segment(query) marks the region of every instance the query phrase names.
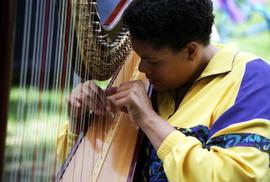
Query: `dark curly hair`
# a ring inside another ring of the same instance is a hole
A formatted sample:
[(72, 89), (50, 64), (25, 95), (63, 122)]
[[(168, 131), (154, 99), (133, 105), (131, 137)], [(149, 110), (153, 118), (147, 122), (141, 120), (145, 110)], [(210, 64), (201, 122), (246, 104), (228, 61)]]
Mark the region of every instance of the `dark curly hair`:
[(169, 47), (176, 51), (182, 48), (191, 41), (198, 41), (205, 45), (209, 44), (211, 29), (214, 22), (213, 5), (211, 0), (133, 0), (123, 15), (123, 20), (124, 24), (129, 30), (132, 37), (136, 39), (145, 41), (153, 46), (157, 49), (164, 47)]

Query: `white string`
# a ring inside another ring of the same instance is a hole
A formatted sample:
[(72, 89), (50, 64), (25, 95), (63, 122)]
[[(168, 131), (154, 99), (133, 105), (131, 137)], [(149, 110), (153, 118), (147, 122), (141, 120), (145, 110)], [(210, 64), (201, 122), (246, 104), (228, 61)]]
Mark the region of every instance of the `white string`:
[[(58, 71), (60, 68), (61, 52), (62, 45), (61, 43), (63, 38), (62, 37), (62, 18), (63, 18), (62, 14), (61, 14), (63, 10), (62, 7), (62, 2), (64, 2), (60, 0), (60, 2), (58, 1), (59, 2), (57, 12), (57, 24), (56, 33), (57, 31), (56, 39), (55, 56), (54, 65), (54, 69), (53, 73), (54, 73), (53, 85), (52, 89), (55, 93), (57, 95), (59, 94), (58, 89), (59, 79), (59, 75), (60, 73)], [(55, 115), (55, 118), (53, 118), (53, 123), (56, 123), (57, 132), (58, 130), (59, 132), (60, 128), (60, 121), (59, 116)], [(59, 113), (57, 105), (57, 102), (52, 102), (51, 107), (51, 111), (55, 113)], [(57, 171), (58, 170), (57, 166), (54, 166), (53, 172), (54, 170), (55, 172), (55, 167)], [(57, 137), (58, 133), (59, 134), (58, 131), (53, 137)], [(56, 153), (55, 154), (55, 158), (57, 158)], [(54, 164), (56, 165), (58, 164)], [(59, 54), (56, 54), (57, 53)]]
[[(40, 142), (40, 146), (38, 152), (38, 163), (41, 163), (39, 169), (41, 173), (40, 177), (36, 179), (40, 182), (42, 178), (44, 181), (48, 181), (48, 179), (51, 173), (50, 172), (51, 160), (57, 160), (55, 159), (49, 159), (51, 151), (47, 147), (49, 141), (53, 141), (51, 138), (52, 129), (51, 125), (51, 121), (50, 114), (52, 114), (48, 109), (48, 102), (46, 102), (50, 100), (51, 96), (48, 94), (44, 94), (42, 95), (43, 97), (45, 102), (42, 102), (42, 109), (41, 113), (48, 113), (43, 117), (47, 117), (45, 119), (41, 116), (43, 120), (42, 124), (45, 122), (43, 129), (43, 131), (41, 131), (41, 138), (43, 142)], [(53, 14), (55, 9), (53, 4), (50, 0), (49, 2), (50, 2), (48, 26), (48, 35), (47, 39), (48, 41), (46, 47), (46, 54), (44, 82), (44, 88), (43, 88), (45, 92), (49, 91), (50, 73), (51, 64), (52, 60), (52, 45), (53, 47), (52, 41), (54, 24)]]
[[(28, 124), (27, 129), (31, 128), (29, 130), (34, 132), (32, 133), (32, 132), (25, 133), (25, 139), (24, 143), (30, 145), (25, 147), (24, 156), (24, 162), (23, 166), (27, 167), (23, 167), (22, 178), (30, 181), (34, 177), (32, 173), (32, 166), (35, 165), (35, 161), (33, 161), (34, 149), (36, 147), (38, 139), (38, 132), (36, 131), (38, 119), (36, 115), (38, 112), (37, 110), (38, 102), (30, 102), (28, 107), (26, 124), (27, 123)], [(28, 89), (28, 95), (30, 90), (31, 91), (37, 92), (39, 87), (40, 73), (41, 58), (42, 50), (42, 46), (43, 40), (40, 40), (43, 38), (43, 34), (44, 26), (42, 23), (44, 21), (43, 16), (44, 18), (44, 9), (41, 7), (44, 7), (44, 3), (42, 6), (38, 0), (35, 11), (36, 19), (34, 40), (34, 44), (33, 47), (34, 51), (32, 54), (32, 67), (31, 82), (30, 82), (33, 87)], [(28, 144), (31, 139), (34, 139), (34, 143), (31, 145)], [(29, 99), (34, 96), (30, 95), (29, 94)], [(36, 137), (32, 138), (33, 134)], [(32, 119), (29, 118), (32, 116)], [(32, 165), (29, 164), (32, 163)]]
[(13, 155), (12, 164), (16, 165), (14, 170), (12, 170), (11, 174), (10, 181), (14, 181), (17, 179), (19, 170), (20, 170), (20, 152), (22, 149), (22, 138), (20, 134), (24, 131), (23, 130), (25, 124), (23, 116), (25, 111), (26, 96), (26, 92), (22, 89), (22, 85), (26, 85), (26, 76), (28, 65), (28, 53), (27, 55), (29, 48), (29, 42), (30, 24), (30, 20), (32, 9), (31, 3), (32, 2), (28, 3), (30, 1), (26, 1), (25, 6), (25, 12), (26, 12), (24, 20), (24, 30), (23, 35), (24, 35), (22, 47), (23, 48), (22, 53), (21, 71), (20, 74), (20, 86), (18, 90), (21, 91), (18, 98), (20, 98), (18, 102), (17, 113), (16, 117), (17, 127), (15, 143), (14, 147), (15, 146), (20, 146), (20, 149), (15, 151)]
[[(82, 8), (78, 10), (75, 5), (71, 6), (71, 12), (80, 16), (90, 11), (90, 21), (88, 22), (82, 19), (78, 22), (76, 22), (75, 16), (68, 18), (68, 2), (60, 0), (59, 5), (59, 15), (55, 17), (56, 7), (56, 2), (49, 0), (32, 2), (32, 0), (27, 0), (25, 6), (24, 30), (23, 45), (20, 82), (20, 90), (25, 91), (21, 94), (17, 111), (17, 122), (21, 124), (17, 128), (16, 144), (21, 144), (20, 150), (14, 151), (13, 162), (17, 169), (13, 171), (11, 176), (10, 181), (15, 181), (22, 179), (26, 181), (50, 181), (52, 178), (50, 174), (57, 172), (58, 163), (56, 161), (56, 154), (50, 156), (52, 147), (47, 145), (47, 141), (42, 140), (52, 141), (56, 139), (58, 133), (50, 128), (55, 127), (59, 131), (67, 112), (65, 96), (69, 94), (71, 86), (70, 82), (72, 74), (71, 70), (72, 58), (75, 59), (74, 67), (78, 72), (82, 72), (83, 59), (94, 57), (92, 55), (84, 55), (82, 45), (86, 39), (90, 39), (89, 43), (95, 50), (86, 54), (98, 53), (98, 60), (102, 58), (101, 54), (109, 55), (107, 47), (104, 50), (97, 37), (101, 35), (101, 32), (95, 32), (90, 28), (89, 37), (82, 31), (91, 22), (90, 26), (93, 26), (94, 21), (92, 13), (96, 11), (94, 1), (80, 0), (80, 3), (88, 3), (88, 9)], [(109, 127), (108, 120), (110, 115), (106, 114), (102, 121), (99, 119), (97, 128), (86, 126), (84, 122), (88, 118), (85, 113), (77, 125), (73, 126), (74, 129), (78, 126), (81, 131), (85, 131), (86, 127), (94, 131), (104, 141), (105, 139), (103, 133), (108, 133)], [(96, 77), (100, 75), (99, 70), (94, 70), (94, 73), (90, 73), (91, 69), (86, 68), (82, 77), (84, 81), (91, 76)], [(81, 173), (93, 171), (95, 159), (98, 158), (93, 150), (90, 155), (93, 163), (91, 169), (87, 169), (81, 166)], [(73, 50), (74, 38), (76, 38), (74, 28), (77, 24), (77, 45), (76, 50)], [(30, 79), (27, 75), (29, 64), (31, 64), (32, 73)], [(91, 104), (93, 106), (98, 101), (98, 97), (104, 97), (106, 95), (96, 96)], [(60, 97), (52, 102), (48, 103), (56, 93)], [(77, 110), (72, 109), (71, 114), (77, 115)], [(48, 13), (46, 8), (46, 3), (50, 3)], [(54, 69), (53, 79), (49, 70)], [(84, 113), (87, 108), (83, 104), (82, 109)], [(48, 14), (48, 19), (46, 23), (45, 19), (46, 12)], [(42, 99), (34, 102), (33, 97)], [(102, 61), (106, 62), (109, 57), (105, 57)], [(41, 75), (41, 70), (44, 70), (44, 78)], [(47, 35), (44, 31), (47, 24)], [(51, 117), (55, 112), (58, 116)], [(70, 23), (68, 30), (66, 24)], [(105, 132), (103, 129), (102, 125), (105, 125)], [(102, 149), (104, 144), (98, 146)], [(93, 140), (93, 146), (97, 140)], [(39, 93), (37, 96), (32, 93)], [(92, 64), (92, 60), (87, 60)], [(40, 82), (42, 78), (45, 82)], [(30, 86), (26, 85), (30, 81)], [(98, 120), (95, 116), (93, 120)], [(32, 62), (28, 63), (31, 58)], [(49, 94), (45, 93), (50, 90)], [(45, 65), (41, 62), (45, 61)], [(44, 60), (43, 56), (47, 57)], [(63, 72), (65, 67), (66, 72)], [(43, 90), (40, 93), (39, 89)], [(44, 44), (46, 39), (46, 45)]]

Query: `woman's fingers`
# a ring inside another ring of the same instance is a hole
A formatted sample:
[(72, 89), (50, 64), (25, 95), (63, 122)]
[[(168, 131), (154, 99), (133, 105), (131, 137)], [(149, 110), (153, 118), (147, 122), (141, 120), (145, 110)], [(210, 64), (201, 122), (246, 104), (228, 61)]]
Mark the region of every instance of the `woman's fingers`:
[(77, 108), (81, 107), (81, 103), (77, 100), (75, 98), (69, 97), (68, 100), (69, 105), (73, 106), (71, 107), (76, 107)]
[(117, 91), (117, 87), (111, 87), (105, 90), (105, 95), (108, 96), (114, 95)]
[(69, 112), (75, 113), (79, 116), (85, 112), (90, 110), (91, 111), (98, 115), (103, 115), (107, 113), (112, 113), (116, 111), (117, 110), (121, 110), (125, 112), (127, 112), (127, 108), (123, 106), (123, 107), (118, 104), (117, 105), (119, 106), (116, 106), (115, 100), (121, 100), (121, 98), (124, 98), (130, 89), (131, 84), (123, 84), (120, 89), (115, 87), (110, 88), (105, 90), (103, 90), (99, 87), (92, 81), (86, 81), (88, 82), (78, 84), (72, 91), (70, 96), (67, 98), (69, 108)]

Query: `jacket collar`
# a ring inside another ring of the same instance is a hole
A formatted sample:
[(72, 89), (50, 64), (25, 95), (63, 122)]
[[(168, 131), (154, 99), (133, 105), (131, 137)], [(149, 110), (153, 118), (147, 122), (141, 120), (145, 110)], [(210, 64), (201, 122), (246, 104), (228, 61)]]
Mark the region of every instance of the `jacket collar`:
[(221, 45), (215, 45), (219, 50), (216, 54), (210, 61), (204, 70), (201, 74), (195, 81), (199, 80), (206, 77), (219, 74), (227, 73), (231, 71), (232, 70), (235, 57), (239, 51), (239, 50), (236, 45), (232, 44), (229, 44), (225, 46)]

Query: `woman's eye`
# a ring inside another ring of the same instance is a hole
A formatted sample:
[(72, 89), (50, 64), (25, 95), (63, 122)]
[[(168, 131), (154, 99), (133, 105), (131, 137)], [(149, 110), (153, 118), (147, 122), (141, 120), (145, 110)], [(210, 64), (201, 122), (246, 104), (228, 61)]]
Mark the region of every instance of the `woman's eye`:
[(160, 62), (158, 61), (148, 61), (149, 64), (154, 65), (158, 64)]
[(153, 65), (157, 64), (157, 62), (149, 62), (149, 64)]

